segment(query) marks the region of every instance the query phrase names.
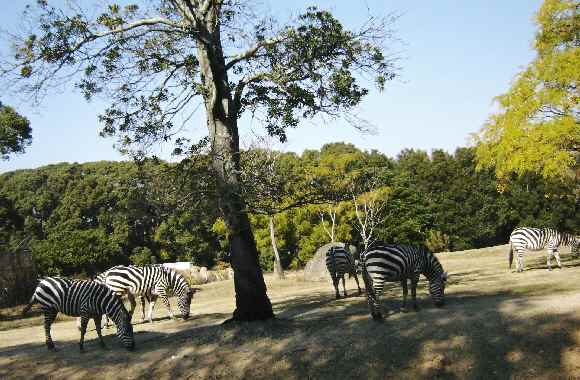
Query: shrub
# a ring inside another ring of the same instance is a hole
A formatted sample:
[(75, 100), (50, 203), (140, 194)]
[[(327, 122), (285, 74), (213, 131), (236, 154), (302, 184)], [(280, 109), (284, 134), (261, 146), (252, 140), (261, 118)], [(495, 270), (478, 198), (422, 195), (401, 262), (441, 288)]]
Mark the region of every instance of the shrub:
[(449, 236), (439, 231), (435, 230), (429, 230), (427, 238), (425, 243), (428, 249), (429, 249), (433, 252), (441, 252), (449, 250)]
[(130, 257), (131, 262), (133, 265), (140, 266), (151, 264), (152, 264), (152, 254), (151, 250), (147, 247), (135, 247), (132, 252), (132, 254)]

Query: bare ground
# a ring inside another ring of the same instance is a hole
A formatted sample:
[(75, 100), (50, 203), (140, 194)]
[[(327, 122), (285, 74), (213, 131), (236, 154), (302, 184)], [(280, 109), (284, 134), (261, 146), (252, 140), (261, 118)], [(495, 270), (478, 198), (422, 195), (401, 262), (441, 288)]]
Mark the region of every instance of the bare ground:
[(66, 318), (52, 326), (53, 336), (59, 350), (51, 353), (45, 349), (41, 316), (22, 319), (15, 317), (16, 310), (0, 310), (0, 378), (70, 378), (74, 379), (109, 378), (273, 379), (334, 378), (478, 378), (485, 379), (502, 378), (580, 378), (580, 259), (563, 252), (564, 269), (546, 272), (544, 253), (526, 254), (527, 270), (520, 275), (507, 270), (506, 246), (439, 255), (450, 276), (446, 306), (439, 310), (432, 306), (422, 280), (419, 294), (421, 311), (401, 313), (401, 289), (395, 286), (385, 291), (382, 303), (389, 317), (382, 323), (376, 323), (369, 318), (365, 297), (356, 295), (354, 280), (348, 280), (351, 297), (335, 301), (331, 283), (311, 283), (302, 281), (299, 273), (293, 273), (288, 280), (279, 281), (267, 276), (269, 293), (278, 319), (266, 322), (220, 325), (230, 316), (234, 306), (233, 284), (227, 281), (201, 286), (192, 303), (193, 318), (187, 321), (166, 319), (163, 305), (157, 305), (155, 323), (138, 323), (139, 306), (136, 313), (135, 335), (137, 351), (131, 353), (124, 350), (114, 335), (115, 328), (106, 329), (108, 350), (99, 349), (94, 330), (87, 333), (86, 354), (78, 353), (79, 334), (74, 321)]

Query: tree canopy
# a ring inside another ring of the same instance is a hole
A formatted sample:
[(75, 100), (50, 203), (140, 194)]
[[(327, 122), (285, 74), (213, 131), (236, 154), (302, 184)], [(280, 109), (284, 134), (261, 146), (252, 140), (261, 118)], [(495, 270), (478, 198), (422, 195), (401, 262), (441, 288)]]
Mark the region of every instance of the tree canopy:
[(536, 57), (516, 78), (508, 92), (495, 98), (499, 105), (499, 112), (491, 116), (476, 139), (478, 144), (477, 153), (479, 167), (491, 166), (495, 168), (497, 176), (504, 179), (511, 173), (522, 175), (528, 172), (538, 173), (545, 177), (571, 178), (576, 175), (580, 161), (580, 94), (579, 90), (580, 74), (580, 5), (575, 0), (545, 0), (535, 18), (538, 29), (533, 46), (536, 51)]
[(8, 160), (11, 154), (24, 153), (26, 146), (30, 145), (32, 141), (31, 129), (29, 120), (19, 114), (11, 107), (4, 105), (0, 101), (0, 159), (4, 160)]

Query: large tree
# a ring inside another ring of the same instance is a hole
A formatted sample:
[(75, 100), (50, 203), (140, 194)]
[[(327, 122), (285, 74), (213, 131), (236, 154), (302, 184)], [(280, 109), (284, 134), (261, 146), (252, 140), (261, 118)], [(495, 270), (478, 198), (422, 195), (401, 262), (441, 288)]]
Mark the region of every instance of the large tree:
[(259, 13), (244, 0), (150, 0), (122, 6), (109, 1), (99, 2), (90, 11), (74, 1), (67, 1), (68, 8), (54, 8), (45, 0), (37, 0), (37, 6), (28, 8), (25, 14), (26, 24), (33, 29), (13, 38), (15, 53), (2, 67), (3, 76), (15, 84), (24, 83), (18, 90), (34, 94), (36, 98), (72, 79), (88, 99), (97, 94), (103, 95), (111, 104), (99, 118), (104, 123), (103, 134), (118, 136), (123, 144), (141, 146), (169, 140), (184, 141), (178, 134), (201, 99), (205, 110), (212, 168), (216, 181), (218, 204), (228, 228), (236, 294), (235, 320), (254, 320), (271, 318), (273, 314), (258, 260), (258, 255), (240, 187), (240, 172), (238, 120), (245, 111), (262, 120), (267, 132), (285, 141), (287, 128), (297, 126), (301, 119), (323, 114), (335, 117), (343, 115), (352, 120), (353, 110), (369, 91), (356, 80), (362, 76), (374, 80), (380, 90), (394, 75), (394, 61), (384, 54), (384, 44), (390, 37), (386, 22), (371, 17), (359, 31), (348, 31), (330, 12), (309, 8), (297, 18), (283, 24)]
[(527, 172), (538, 173), (545, 177), (567, 178), (577, 176), (580, 159), (580, 92), (579, 88), (580, 74), (580, 6), (576, 0), (545, 0), (536, 17), (538, 28), (534, 44), (537, 55), (524, 71), (518, 75), (508, 92), (497, 97), (499, 112), (491, 116), (476, 139), (478, 143), (477, 152), (479, 167), (489, 166), (494, 167), (499, 178), (504, 177), (514, 172), (521, 175)]
[(0, 101), (0, 160), (8, 160), (11, 154), (20, 153), (24, 153), (26, 146), (31, 144), (32, 139), (30, 123), (28, 119), (20, 115), (11, 107), (4, 105)]

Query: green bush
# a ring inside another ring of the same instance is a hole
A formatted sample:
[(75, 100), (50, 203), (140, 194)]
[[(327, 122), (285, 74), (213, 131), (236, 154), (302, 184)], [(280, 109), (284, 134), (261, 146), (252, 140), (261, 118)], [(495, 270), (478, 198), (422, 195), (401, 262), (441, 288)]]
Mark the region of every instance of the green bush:
[(130, 259), (132, 264), (138, 266), (142, 266), (150, 264), (152, 264), (152, 254), (151, 250), (147, 247), (135, 247), (132, 252)]

